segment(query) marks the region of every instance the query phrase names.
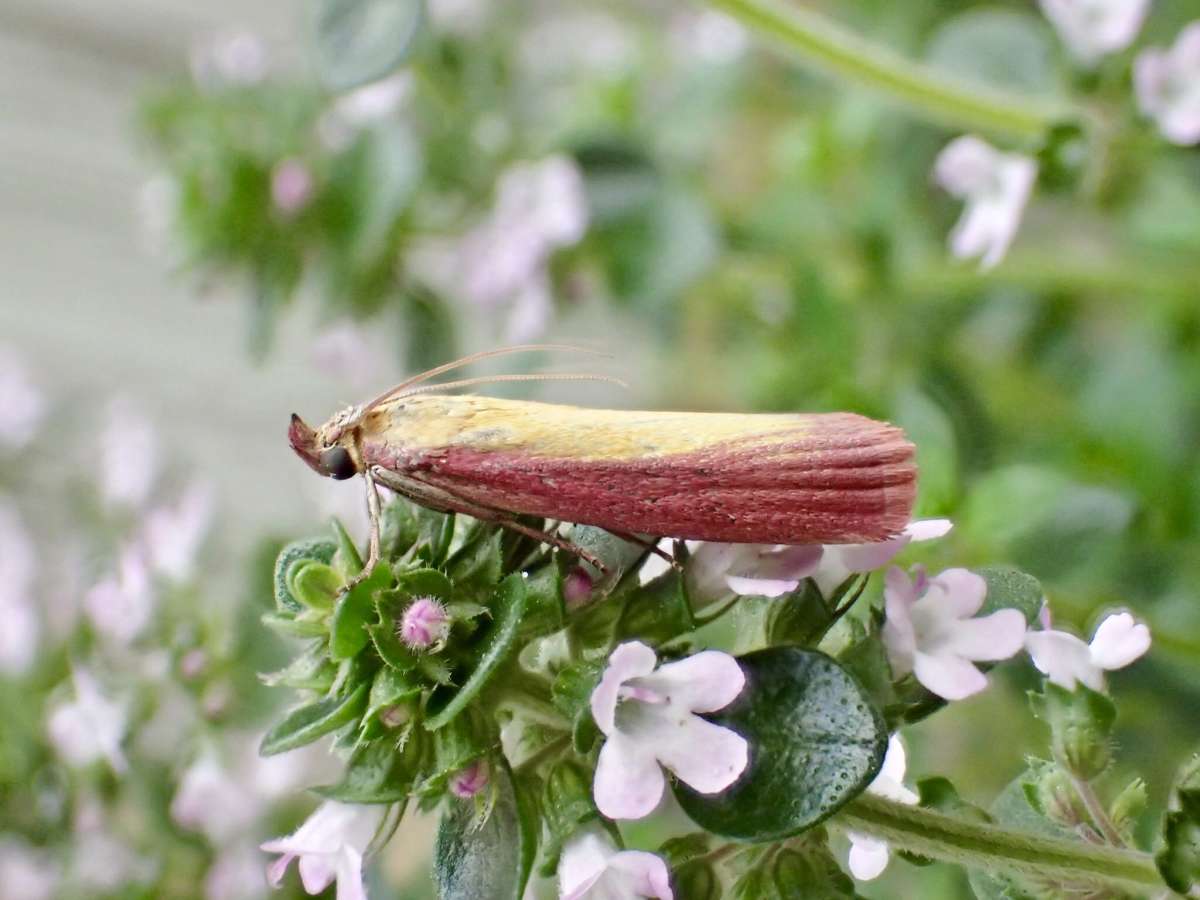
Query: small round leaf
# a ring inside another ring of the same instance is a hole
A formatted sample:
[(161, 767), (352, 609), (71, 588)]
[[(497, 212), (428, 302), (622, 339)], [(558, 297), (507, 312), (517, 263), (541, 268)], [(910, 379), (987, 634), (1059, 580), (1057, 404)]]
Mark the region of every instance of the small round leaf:
[(418, 0), (322, 0), (317, 5), (315, 20), (315, 49), (321, 73), (330, 87), (339, 90), (351, 88), (386, 76), (399, 66), (409, 55), (423, 18), (423, 4)]
[(796, 834), (822, 821), (866, 788), (881, 767), (888, 736), (882, 717), (856, 680), (834, 660), (819, 652), (793, 647), (774, 647), (748, 654), (739, 660), (747, 676), (746, 688), (735, 703), (711, 719), (749, 739), (751, 749), (748, 768), (731, 788), (716, 795), (702, 795), (677, 782), (674, 790), (683, 809), (697, 824), (716, 834), (751, 841), (774, 841)]

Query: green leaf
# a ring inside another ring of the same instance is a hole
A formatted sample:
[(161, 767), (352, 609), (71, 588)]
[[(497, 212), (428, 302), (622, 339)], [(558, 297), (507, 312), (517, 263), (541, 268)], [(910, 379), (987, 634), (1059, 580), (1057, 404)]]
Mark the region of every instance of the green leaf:
[(523, 643), (533, 638), (551, 634), (565, 625), (565, 609), (562, 591), (562, 574), (558, 566), (550, 562), (528, 575), (526, 582), (526, 609), (521, 625), (519, 640)]
[(426, 727), (432, 730), (441, 728), (461, 712), (478, 695), (515, 648), (517, 635), (524, 610), (526, 595), (524, 580), (520, 573), (512, 573), (498, 585), (490, 605), (494, 619), (484, 634), (476, 666), (463, 684), (442, 708), (431, 714), (425, 721)]
[(1028, 95), (1056, 93), (1059, 89), (1055, 62), (1056, 52), (1054, 37), (1044, 20), (1028, 11), (985, 7), (966, 11), (945, 19), (933, 34), (926, 59), (953, 77)]
[(490, 590), (500, 579), (502, 572), (501, 541), (503, 535), (499, 529), (480, 527), (470, 541), (457, 550), (447, 563), (447, 571), (457, 591), (472, 595)]
[(785, 597), (776, 598), (768, 607), (765, 627), (767, 643), (773, 646), (788, 644), (802, 646), (815, 645), (824, 635), (834, 620), (829, 607), (820, 590), (811, 579), (805, 579), (795, 591)]
[(474, 805), (467, 802), (454, 802), (440, 822), (434, 848), (434, 879), (439, 900), (518, 900), (522, 897), (536, 851), (537, 835), (529, 816), (524, 815), (507, 766), (497, 765), (493, 769), (494, 801), (490, 815), (482, 825), (477, 825)]
[(284, 636), (305, 638), (322, 637), (327, 634), (327, 627), (324, 622), (301, 618), (294, 618), (289, 615), (269, 613), (262, 615), (260, 621), (267, 627)]
[(1200, 884), (1200, 754), (1195, 754), (1184, 766), (1177, 777), (1170, 802), (1171, 808), (1164, 817), (1162, 829), (1162, 845), (1155, 858), (1156, 864), (1164, 880), (1171, 889), (1181, 894), (1187, 894)]
[(326, 539), (306, 539), (290, 543), (282, 549), (276, 559), (273, 578), (276, 607), (280, 610), (290, 612), (301, 612), (305, 607), (293, 594), (288, 583), (288, 573), (293, 563), (302, 560), (313, 560), (327, 564), (331, 562), (336, 551), (336, 545)]
[(624, 612), (617, 626), (617, 633), (619, 638), (636, 637), (646, 638), (652, 643), (662, 643), (693, 631), (696, 626), (681, 572), (672, 568), (651, 581), (635, 592), (625, 605)]
[(433, 568), (444, 564), (454, 534), (455, 518), (454, 513), (446, 513), (420, 508), (417, 513), (418, 530), (417, 555), (423, 559)]
[(299, 656), (284, 668), (275, 672), (259, 675), (260, 680), (269, 687), (283, 686), (301, 690), (309, 690), (323, 692), (332, 687), (336, 676), (337, 668), (327, 659), (324, 642), (316, 642), (314, 647)]
[(381, 554), (384, 559), (396, 559), (404, 555), (410, 547), (419, 538), (419, 529), (417, 509), (411, 502), (403, 498), (397, 498), (383, 507), (380, 524)]
[(369, 686), (362, 682), (347, 696), (330, 698), (295, 709), (264, 735), (259, 749), (260, 755), (269, 756), (303, 746), (357, 719), (365, 708)]
[(717, 834), (752, 841), (775, 841), (817, 825), (864, 789), (880, 770), (888, 738), (882, 718), (861, 686), (834, 660), (817, 651), (782, 646), (754, 652), (739, 659), (748, 679), (743, 693), (729, 708), (711, 717), (714, 722), (742, 734), (750, 743), (750, 763), (734, 786), (716, 795), (702, 795), (678, 782), (674, 791), (685, 812), (699, 825)]
[(332, 610), (335, 599), (344, 586), (344, 579), (332, 566), (322, 563), (309, 560), (296, 560), (290, 566), (287, 575), (287, 583), (292, 596), (307, 608), (320, 611)]
[(363, 568), (363, 561), (353, 540), (339, 519), (334, 518), (332, 522), (337, 548), (334, 560), (334, 564), (343, 574), (347, 579), (361, 572)]
[(418, 697), (421, 691), (420, 685), (415, 683), (404, 674), (389, 666), (384, 666), (377, 671), (372, 682), (368, 700), (366, 716), (373, 717), (383, 710), (394, 705)]
[(1024, 615), (1028, 624), (1033, 625), (1036, 621), (1045, 600), (1044, 590), (1037, 579), (1015, 568), (1006, 566), (989, 566), (973, 570), (985, 579), (987, 586), (987, 592), (984, 604), (977, 615), (984, 616), (1001, 609), (1010, 608), (1016, 609)]
[(423, 19), (423, 4), (418, 0), (321, 0), (316, 8), (314, 40), (318, 66), (325, 82), (334, 90), (344, 90), (384, 77), (401, 65), (410, 54)]
[(390, 567), (380, 561), (368, 576), (343, 593), (339, 599), (332, 618), (330, 633), (330, 656), (337, 661), (355, 657), (369, 642), (368, 621), (373, 618), (376, 610), (375, 599), (377, 593), (391, 585), (393, 578)]
[(402, 741), (390, 740), (375, 740), (364, 744), (354, 751), (348, 760), (343, 777), (339, 783), (313, 788), (314, 792), (323, 797), (341, 802), (367, 804), (400, 802), (408, 797), (415, 777), (419, 771), (422, 752), (422, 742), (427, 738), (418, 728), (412, 727), (405, 730)]

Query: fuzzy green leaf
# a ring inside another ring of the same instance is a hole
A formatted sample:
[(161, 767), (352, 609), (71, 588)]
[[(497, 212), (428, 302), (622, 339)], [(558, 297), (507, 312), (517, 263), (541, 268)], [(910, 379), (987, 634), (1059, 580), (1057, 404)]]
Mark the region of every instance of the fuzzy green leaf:
[(758, 651), (739, 658), (748, 680), (742, 694), (731, 706), (710, 718), (746, 737), (750, 743), (750, 763), (734, 786), (716, 795), (702, 795), (677, 782), (675, 792), (684, 811), (699, 825), (717, 834), (750, 841), (775, 841), (800, 832), (820, 822), (866, 788), (880, 769), (888, 739), (882, 718), (856, 680), (834, 660), (817, 651), (782, 646)]
[(358, 654), (371, 640), (366, 626), (375, 615), (375, 598), (378, 593), (391, 585), (393, 579), (390, 567), (380, 561), (369, 575), (340, 596), (331, 621), (330, 638), (330, 656), (336, 660), (348, 659)]
[(420, 765), (424, 735), (418, 728), (410, 728), (405, 731), (402, 741), (390, 740), (377, 740), (366, 743), (353, 752), (349, 759), (342, 779), (338, 783), (314, 788), (314, 792), (323, 797), (341, 802), (366, 804), (399, 802), (407, 798)]
[(295, 709), (264, 735), (259, 750), (261, 755), (268, 756), (294, 749), (307, 744), (357, 719), (362, 713), (366, 705), (368, 685), (362, 682), (350, 694), (340, 697), (329, 698)]
[(537, 842), (536, 823), (526, 815), (507, 767), (499, 765), (493, 769), (494, 801), (491, 813), (482, 825), (477, 824), (475, 805), (468, 802), (455, 802), (441, 819), (434, 848), (434, 879), (439, 900), (521, 900), (530, 872)]
[(288, 573), (293, 563), (302, 560), (312, 560), (327, 564), (331, 562), (336, 551), (336, 544), (326, 539), (306, 539), (289, 543), (280, 552), (276, 559), (273, 577), (275, 599), (277, 608), (281, 611), (297, 613), (303, 611), (304, 606), (293, 594), (288, 582)]
[[(477, 663), (463, 684), (443, 706), (430, 714), (425, 723), (427, 728), (434, 730), (441, 728), (464, 710), (488, 683), (501, 665), (515, 649), (520, 624), (524, 611), (526, 595), (524, 580), (519, 573), (514, 573), (503, 580), (497, 587), (489, 607), (492, 611), (493, 621), (483, 635)], [(433, 708), (433, 698), (429, 704)]]
[(409, 56), (423, 20), (423, 4), (418, 0), (321, 0), (317, 7), (314, 25), (314, 42), (319, 69), (327, 85), (336, 90), (345, 90), (382, 78), (396, 69)]

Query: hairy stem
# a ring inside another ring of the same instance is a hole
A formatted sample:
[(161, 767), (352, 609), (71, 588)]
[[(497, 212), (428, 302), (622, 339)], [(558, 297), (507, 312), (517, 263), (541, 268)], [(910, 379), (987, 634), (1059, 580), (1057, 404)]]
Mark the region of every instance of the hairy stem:
[[(1090, 783), (1073, 775), (1069, 775), (1073, 786), (1094, 824), (1107, 843), (1117, 847), (1125, 847), (1126, 843), (1117, 829), (1097, 796)], [(1064, 771), (1070, 772), (1064, 766)]]
[(960, 76), (910, 61), (895, 52), (851, 33), (809, 9), (784, 4), (781, 0), (710, 0), (710, 4), (760, 32), (770, 35), (793, 50), (802, 63), (825, 74), (844, 78), (882, 91), (926, 117), (948, 125), (1025, 139), (1041, 137), (1053, 124), (1079, 116), (1079, 111), (1049, 106), (1029, 98), (1013, 96), (983, 86), (964, 84)]
[(893, 847), (935, 859), (996, 873), (1010, 873), (1069, 885), (1164, 887), (1151, 855), (1133, 850), (1090, 844), (1027, 832), (989, 823), (976, 822), (864, 793), (845, 807), (834, 820), (841, 827), (887, 840)]

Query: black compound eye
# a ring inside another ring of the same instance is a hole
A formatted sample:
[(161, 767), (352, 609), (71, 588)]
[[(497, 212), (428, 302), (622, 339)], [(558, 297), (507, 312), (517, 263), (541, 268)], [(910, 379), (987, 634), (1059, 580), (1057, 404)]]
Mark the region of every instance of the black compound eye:
[(344, 447), (336, 446), (322, 451), (319, 458), (321, 469), (329, 476), (337, 480), (344, 480), (354, 477), (357, 473), (357, 468), (350, 454)]

